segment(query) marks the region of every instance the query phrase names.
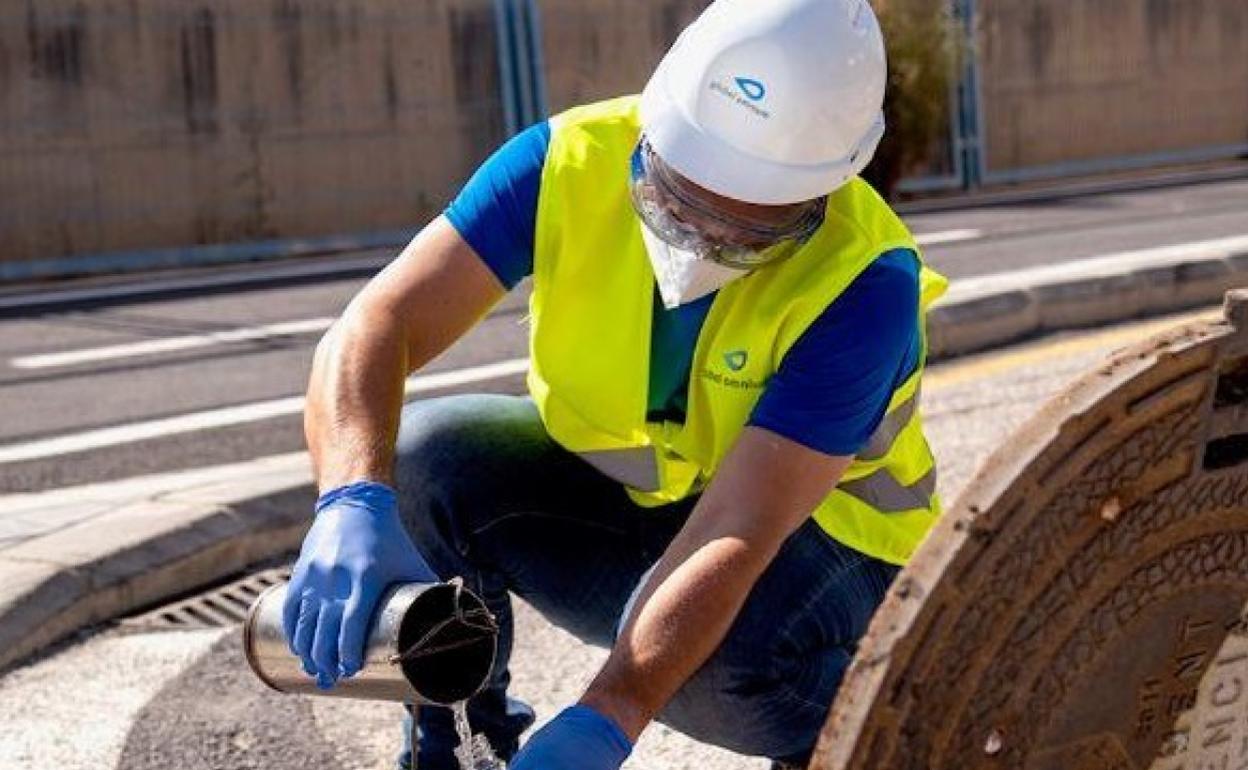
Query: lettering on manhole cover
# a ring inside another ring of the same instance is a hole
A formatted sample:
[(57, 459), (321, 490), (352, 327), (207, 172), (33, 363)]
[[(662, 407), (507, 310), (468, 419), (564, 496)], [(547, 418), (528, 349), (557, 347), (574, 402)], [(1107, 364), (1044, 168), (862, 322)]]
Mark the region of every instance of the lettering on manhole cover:
[(811, 767), (829, 770), (1248, 770), (1248, 292), (1229, 295), (1224, 320), (1186, 326), (1119, 354), (1059, 395), (989, 460), (902, 573), (862, 643), (825, 727)]
[[(1171, 725), (1164, 737), (1160, 754), (1149, 770), (1222, 770), (1248, 770), (1248, 629), (1241, 625), (1220, 647), (1212, 650), (1212, 661), (1199, 685), (1193, 689), (1185, 687), (1168, 701), (1162, 700), (1150, 690), (1145, 696), (1148, 700), (1146, 715), (1159, 707), (1167, 711), (1187, 705), (1171, 723), (1167, 713), (1161, 717), (1162, 723)], [(1149, 682), (1152, 687), (1159, 683)]]

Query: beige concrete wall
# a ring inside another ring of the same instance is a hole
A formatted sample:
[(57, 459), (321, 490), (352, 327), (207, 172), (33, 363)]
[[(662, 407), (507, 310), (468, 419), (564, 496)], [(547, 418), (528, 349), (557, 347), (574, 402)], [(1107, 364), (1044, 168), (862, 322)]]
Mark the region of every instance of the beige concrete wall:
[(133, 249), (416, 226), (439, 209), (471, 170), (503, 137), (491, 0), (12, 0), (0, 12), (0, 261)]
[(548, 105), (553, 113), (578, 104), (640, 91), (647, 81), (651, 72), (681, 30), (709, 4), (709, 0), (538, 0), (542, 26)]
[(1004, 170), (1055, 163), (1248, 143), (1248, 3), (1244, 0), (991, 0), (979, 2), (982, 93), (989, 170)]
[[(44, 259), (77, 254), (407, 227), (419, 224), (438, 210), (477, 164), (504, 138), (492, 0), (10, 0), (0, 11), (0, 260)], [(994, 0), (979, 2), (981, 65), (989, 170), (1248, 142), (1248, 2), (1244, 0)], [(708, 0), (539, 0), (549, 109), (554, 112), (575, 104), (639, 90), (680, 29), (708, 4)]]

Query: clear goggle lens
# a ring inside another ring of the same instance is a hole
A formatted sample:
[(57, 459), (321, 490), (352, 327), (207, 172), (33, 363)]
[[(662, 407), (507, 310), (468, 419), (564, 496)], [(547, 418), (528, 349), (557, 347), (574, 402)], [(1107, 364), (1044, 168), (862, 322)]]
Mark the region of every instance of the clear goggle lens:
[(788, 222), (778, 225), (746, 220), (715, 209), (680, 190), (673, 176), (643, 138), (632, 155), (630, 190), (634, 207), (645, 224), (666, 243), (722, 265), (742, 269), (750, 269), (785, 259), (798, 251), (823, 223), (826, 198), (815, 199), (797, 210)]

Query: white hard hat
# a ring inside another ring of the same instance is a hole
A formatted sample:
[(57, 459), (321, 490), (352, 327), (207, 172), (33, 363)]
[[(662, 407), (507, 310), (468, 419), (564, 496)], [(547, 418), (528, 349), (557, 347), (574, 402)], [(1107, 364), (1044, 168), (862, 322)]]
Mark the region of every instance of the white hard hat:
[(886, 76), (885, 51), (878, 21), (865, 0), (717, 0), (683, 32), (647, 84), (641, 99), (642, 129), (655, 151), (668, 165), (693, 182), (722, 196), (757, 204), (790, 204), (826, 195), (845, 183), (868, 163), (885, 131), (882, 107)]

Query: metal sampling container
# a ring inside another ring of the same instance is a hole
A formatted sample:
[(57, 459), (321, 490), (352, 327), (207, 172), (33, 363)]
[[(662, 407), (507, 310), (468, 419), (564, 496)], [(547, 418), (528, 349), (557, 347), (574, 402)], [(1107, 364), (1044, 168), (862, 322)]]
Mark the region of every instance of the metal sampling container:
[(300, 659), (290, 653), (282, 625), (282, 609), (289, 584), (276, 585), (263, 593), (253, 604), (243, 628), (243, 644), (247, 660), (254, 673), (270, 688), (282, 692), (347, 698), (447, 705), (469, 698), (484, 686), (495, 659), (498, 628), (494, 618), (477, 595), (455, 582), (435, 584), (405, 584), (391, 587), (382, 597), (367, 638), (364, 666), (354, 677), (339, 680), (331, 690), (323, 690), (303, 671)]

